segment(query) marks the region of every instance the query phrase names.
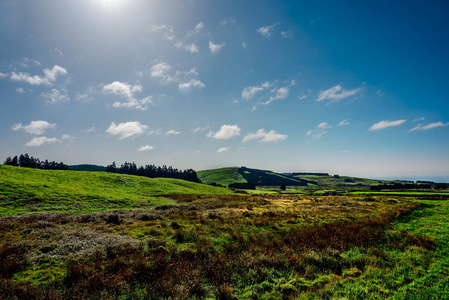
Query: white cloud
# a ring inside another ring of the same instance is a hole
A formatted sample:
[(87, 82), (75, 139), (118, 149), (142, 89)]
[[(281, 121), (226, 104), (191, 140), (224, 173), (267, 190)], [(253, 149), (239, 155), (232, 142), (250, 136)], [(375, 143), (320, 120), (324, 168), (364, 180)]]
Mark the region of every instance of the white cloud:
[(46, 101), (48, 104), (52, 104), (68, 102), (70, 101), (70, 99), (67, 94), (66, 90), (63, 88), (61, 88), (61, 91), (56, 89), (52, 89), (50, 92), (44, 92), (40, 95), (44, 98), (48, 100)]
[(336, 126), (342, 126), (350, 124), (349, 120), (347, 119), (343, 120)]
[(404, 119), (401, 120), (391, 121), (387, 121), (387, 120), (379, 122), (373, 125), (369, 128), (369, 131), (384, 129), (389, 127), (401, 125), (407, 121)]
[(22, 94), (26, 92), (25, 91), (23, 88), (19, 87), (17, 88), (16, 89), (17, 92)]
[(225, 46), (225, 42), (223, 42), (220, 44), (215, 44), (210, 41), (209, 42), (209, 46), (210, 52), (214, 54), (219, 53), (221, 49)]
[(194, 134), (200, 132), (201, 132), (208, 129), (209, 127), (210, 129), (210, 126), (206, 126), (202, 127), (200, 126), (191, 130)]
[(18, 72), (20, 73), (12, 72), (10, 79), (14, 81), (21, 81), (26, 82), (32, 85), (42, 85), (40, 84), (51, 85), (60, 75), (64, 75), (68, 74), (67, 70), (62, 67), (56, 65), (51, 69), (47, 69), (47, 68), (43, 70), (44, 76), (42, 76), (36, 75), (32, 76), (28, 73)]
[(191, 79), (190, 81), (182, 83), (179, 84), (179, 88), (182, 89), (198, 88), (200, 89), (205, 87), (205, 84), (200, 81), (201, 80), (195, 79)]
[(129, 99), (128, 101), (124, 102), (116, 102), (111, 105), (115, 108), (119, 108), (124, 107), (124, 108), (140, 110), (145, 111), (148, 107), (148, 106), (153, 104), (152, 97), (148, 96), (142, 99)]
[(272, 93), (276, 93), (276, 95), (274, 96), (270, 96), (269, 100), (263, 103), (260, 104), (265, 105), (267, 105), (276, 100), (284, 99), (288, 96), (289, 92), (289, 87), (283, 87), (276, 89), (276, 88), (271, 91)]
[(0, 71), (0, 79), (5, 78), (8, 76), (10, 75), (6, 73), (1, 73)]
[(131, 85), (125, 82), (124, 82), (115, 81), (107, 85), (103, 86), (103, 91), (114, 94), (121, 95), (122, 95), (128, 98), (132, 98), (133, 97), (135, 92), (141, 92), (143, 87), (139, 84), (135, 85)]
[(55, 81), (58, 76), (61, 75), (66, 75), (67, 73), (66, 69), (57, 65), (56, 65), (51, 69), (44, 69), (43, 72), (46, 78), (51, 81)]
[(242, 92), (242, 98), (247, 100), (252, 98), (255, 94), (260, 92), (269, 87), (273, 85), (271, 84), (267, 81), (259, 86), (249, 86), (244, 88)]
[(412, 121), (415, 122), (425, 121), (427, 119), (424, 117), (420, 117), (422, 118), (416, 118)]
[(93, 100), (93, 98), (90, 94), (86, 93), (82, 94), (81, 93), (77, 93), (75, 97), (77, 101), (83, 102), (87, 102)]
[(220, 153), (228, 151), (232, 148), (229, 147), (222, 147), (221, 149), (220, 147), (217, 151), (217, 153)]
[(139, 148), (138, 147), (138, 151), (149, 151), (154, 150), (154, 147), (149, 145), (144, 145), (146, 146), (143, 146)]
[(163, 82), (167, 83), (174, 80), (166, 73), (171, 69), (171, 66), (169, 64), (162, 62), (152, 66), (150, 70), (150, 76), (156, 78), (160, 78)]
[(107, 93), (122, 96), (127, 101), (123, 102), (117, 102), (113, 103), (112, 107), (118, 108), (123, 107), (132, 109), (145, 110), (147, 109), (149, 105), (153, 104), (151, 95), (141, 99), (136, 99), (134, 93), (142, 91), (142, 86), (139, 84), (133, 85), (123, 82), (116, 81), (104, 86), (103, 87), (103, 91)]
[(222, 20), (220, 23), (220, 25), (224, 26), (230, 24), (234, 24), (238, 21), (234, 18), (229, 18)]
[(308, 96), (307, 95), (304, 95), (296, 97), (299, 99), (297, 100), (303, 100), (308, 98)]
[(36, 65), (41, 66), (41, 63), (39, 61), (25, 57), (21, 60), (27, 64), (30, 63), (34, 63)]
[(409, 131), (423, 130), (427, 130), (439, 127), (449, 126), (449, 123), (443, 123), (440, 121), (438, 122), (431, 123), (429, 124), (424, 126), (420, 124), (421, 125), (416, 126)]
[(95, 131), (96, 129), (94, 126), (90, 128), (85, 131), (89, 133)]
[(199, 33), (200, 30), (204, 28), (204, 24), (203, 22), (199, 22), (194, 28), (193, 30), (188, 31), (188, 34), (189, 36), (195, 34)]
[(169, 131), (165, 132), (165, 135), (179, 135), (180, 133), (179, 131), (173, 130), (167, 130)]
[(349, 90), (345, 90), (339, 85), (335, 85), (337, 86), (332, 87), (329, 89), (324, 91), (320, 91), (319, 95), (316, 101), (322, 101), (328, 99), (336, 101), (350, 97), (362, 91), (362, 88), (360, 88)]
[(26, 132), (31, 134), (38, 135), (44, 134), (47, 129), (55, 128), (57, 124), (52, 124), (46, 121), (40, 120), (36, 121), (31, 121), (29, 125), (23, 126), (21, 123), (13, 125), (12, 130), (16, 131), (22, 129)]
[(214, 133), (212, 131), (208, 133), (207, 137), (210, 137), (216, 139), (229, 139), (235, 136), (239, 136), (240, 134), (241, 129), (237, 126), (239, 125), (225, 125), (221, 126), (220, 130)]
[(278, 88), (273, 88), (270, 92), (275, 94), (274, 96), (270, 96), (268, 100), (267, 101), (255, 104), (253, 108), (252, 107), (253, 112), (255, 109), (256, 111), (257, 105), (268, 105), (272, 102), (276, 100), (279, 100), (287, 98), (289, 94), (289, 88), (292, 86), (296, 85), (296, 81), (295, 80), (291, 80), (289, 85), (287, 86), (282, 87)]
[(71, 136), (67, 134), (63, 134), (62, 137), (63, 140), (69, 139), (73, 139), (72, 138)]
[(246, 49), (246, 45), (247, 47), (246, 42), (242, 42), (242, 46), (245, 50)]
[(193, 43), (188, 45), (184, 45), (182, 42), (178, 42), (173, 45), (177, 48), (181, 48), (192, 53), (198, 53), (199, 51), (199, 49), (197, 45)]
[(43, 137), (38, 137), (33, 139), (25, 144), (25, 146), (30, 147), (36, 147), (41, 146), (45, 144), (50, 144), (58, 142), (60, 142), (60, 140), (56, 138), (49, 138), (42, 136)]
[(148, 129), (148, 126), (140, 123), (141, 122), (135, 121), (130, 121), (132, 122), (119, 123), (118, 125), (113, 122), (112, 122), (110, 126), (106, 131), (109, 135), (116, 135), (120, 136), (119, 139), (122, 139), (131, 137), (135, 136), (139, 136), (143, 133)]
[(196, 78), (191, 78), (199, 75), (195, 68), (193, 68), (186, 72), (176, 71), (173, 76), (168, 73), (171, 69), (171, 66), (166, 63), (162, 62), (152, 66), (150, 72), (151, 77), (160, 78), (163, 84), (167, 84), (171, 82), (177, 82), (179, 89), (183, 89), (198, 88), (200, 89), (205, 87), (205, 84), (200, 81), (200, 80)]
[(329, 124), (325, 122), (323, 122), (318, 125), (317, 125), (315, 129), (311, 130), (308, 131), (306, 135), (309, 136), (309, 135), (313, 137), (314, 139), (318, 139), (328, 132), (327, 129), (332, 128), (332, 125)]
[(283, 31), (281, 32), (281, 36), (284, 38), (291, 38), (293, 37), (293, 33), (292, 30), (287, 30), (289, 31)]
[(262, 27), (257, 30), (258, 33), (267, 38), (273, 35), (273, 33), (274, 27), (278, 25), (278, 23), (276, 23), (271, 25), (263, 27)]
[(317, 127), (319, 129), (327, 129), (332, 128), (332, 125), (327, 124), (329, 123), (324, 122), (320, 123)]
[(170, 25), (162, 25), (158, 26), (156, 25), (152, 25), (151, 27), (150, 25), (150, 30), (154, 32), (161, 33), (163, 36), (163, 38), (170, 41), (174, 39), (174, 31), (172, 26)]
[(54, 49), (50, 49), (50, 54), (56, 56), (64, 57), (64, 53), (60, 50), (56, 48), (52, 48)]
[(247, 142), (247, 141), (255, 139), (259, 139), (261, 143), (262, 142), (275, 142), (279, 141), (284, 140), (288, 137), (288, 135), (282, 134), (280, 134), (273, 130), (266, 132), (264, 128), (260, 129), (255, 133), (251, 132), (250, 132), (243, 138), (243, 142)]

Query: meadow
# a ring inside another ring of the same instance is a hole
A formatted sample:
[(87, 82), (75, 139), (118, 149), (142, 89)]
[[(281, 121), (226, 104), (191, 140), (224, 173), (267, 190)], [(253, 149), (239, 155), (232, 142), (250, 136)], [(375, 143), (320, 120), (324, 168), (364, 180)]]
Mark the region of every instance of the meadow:
[(178, 180), (146, 178), (93, 172), (47, 171), (0, 166), (0, 299), (291, 299), (449, 299), (449, 205), (445, 199), (423, 200), (420, 195), (347, 194), (328, 197), (318, 194), (269, 193), (247, 194)]

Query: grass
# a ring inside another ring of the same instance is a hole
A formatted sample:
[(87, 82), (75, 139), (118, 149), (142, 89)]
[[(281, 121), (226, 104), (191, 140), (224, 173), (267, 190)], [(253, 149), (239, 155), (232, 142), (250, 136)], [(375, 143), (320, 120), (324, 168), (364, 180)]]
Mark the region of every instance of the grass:
[(402, 195), (421, 196), (449, 196), (449, 192), (447, 191), (442, 191), (438, 192), (434, 191), (353, 191), (355, 192), (350, 192), (351, 194), (358, 195), (364, 194), (383, 195)]
[[(296, 299), (447, 299), (449, 295), (449, 203), (443, 200), (422, 200), (419, 195), (398, 198), (387, 195), (345, 195), (329, 197), (319, 195), (269, 194), (232, 194), (225, 190), (186, 182), (150, 180), (144, 178), (111, 174), (100, 177), (90, 172), (80, 177), (74, 176), (84, 172), (50, 173), (26, 169), (20, 174), (14, 169), (0, 167), (0, 174), (12, 174), (2, 181), (23, 178), (26, 184), (1, 190), (9, 202), (14, 195), (37, 194), (36, 187), (43, 184), (63, 188), (74, 187), (60, 194), (53, 188), (42, 194), (41, 201), (46, 201), (47, 211), (59, 206), (59, 200), (67, 204), (80, 195), (101, 195), (98, 199), (90, 198), (92, 210), (67, 213), (58, 212), (17, 214), (17, 207), (7, 206), (8, 211), (0, 219), (0, 299)], [(102, 206), (107, 195), (99, 193), (106, 188), (108, 193), (120, 195), (138, 204), (142, 197), (154, 197), (150, 204), (140, 208), (123, 205), (123, 209), (110, 211)], [(58, 199), (53, 202), (43, 199)]]
[[(318, 187), (323, 188), (333, 189), (362, 188), (367, 188), (371, 185), (375, 185), (379, 184), (379, 180), (362, 178), (355, 177), (341, 176), (338, 178), (331, 176), (306, 175), (305, 175), (298, 175), (294, 177), (306, 180), (316, 182)], [(345, 179), (350, 179), (354, 182), (345, 182)], [(388, 181), (381, 181), (384, 182), (390, 182)]]
[[(325, 289), (303, 295), (304, 299), (315, 299), (335, 297), (348, 299), (365, 298), (378, 299), (382, 298), (401, 299), (449, 299), (449, 231), (448, 227), (449, 221), (449, 203), (445, 201), (439, 201), (419, 200), (421, 204), (418, 209), (395, 221), (390, 229), (386, 233), (390, 243), (377, 248), (355, 248), (343, 254), (351, 260), (361, 260), (370, 262), (364, 265), (365, 271), (349, 277), (345, 281), (330, 283)], [(403, 234), (408, 240), (420, 238), (433, 242), (427, 247), (420, 247), (408, 241), (404, 241), (404, 237), (398, 239), (398, 234)]]
[(214, 183), (219, 184), (226, 187), (230, 184), (235, 183), (245, 183), (247, 182), (242, 175), (238, 173), (238, 167), (232, 167), (228, 168), (224, 168), (209, 170), (198, 171), (197, 174), (202, 183), (206, 184), (210, 184)]
[(231, 192), (225, 189), (174, 179), (160, 178), (150, 179), (150, 178), (100, 172), (41, 170), (0, 165), (0, 215), (7, 215), (34, 212), (86, 212), (119, 209), (134, 209), (152, 207), (164, 204), (172, 204), (174, 202), (158, 195), (165, 194), (230, 194)]

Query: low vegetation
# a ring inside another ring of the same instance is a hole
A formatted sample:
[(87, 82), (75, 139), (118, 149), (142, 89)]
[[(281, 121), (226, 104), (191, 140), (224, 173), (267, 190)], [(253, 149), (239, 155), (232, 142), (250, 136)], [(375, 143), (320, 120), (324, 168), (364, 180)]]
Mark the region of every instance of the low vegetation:
[[(365, 195), (349, 194), (337, 196), (282, 194), (236, 194), (224, 189), (182, 181), (92, 172), (44, 171), (0, 166), (2, 216), (0, 222), (0, 299), (269, 299), (444, 299), (449, 297), (449, 204), (443, 199), (423, 200), (418, 196)], [(60, 202), (67, 206), (77, 202), (91, 204), (90, 208), (77, 212), (74, 207), (60, 214)], [(112, 211), (107, 197), (116, 194), (115, 199), (129, 199)], [(10, 202), (33, 198), (37, 200), (20, 208)], [(144, 207), (135, 206), (144, 199), (151, 199)], [(52, 188), (39, 194), (43, 183)], [(45, 204), (45, 210), (37, 204)], [(19, 184), (20, 177), (25, 183)], [(64, 191), (59, 194), (57, 187)]]

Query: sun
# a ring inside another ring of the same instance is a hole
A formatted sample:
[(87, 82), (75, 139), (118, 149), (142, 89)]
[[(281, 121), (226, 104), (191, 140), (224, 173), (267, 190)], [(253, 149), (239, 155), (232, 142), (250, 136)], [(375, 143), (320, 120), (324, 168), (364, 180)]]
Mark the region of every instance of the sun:
[(113, 10), (119, 9), (126, 0), (96, 0), (96, 2), (100, 3), (104, 9)]

